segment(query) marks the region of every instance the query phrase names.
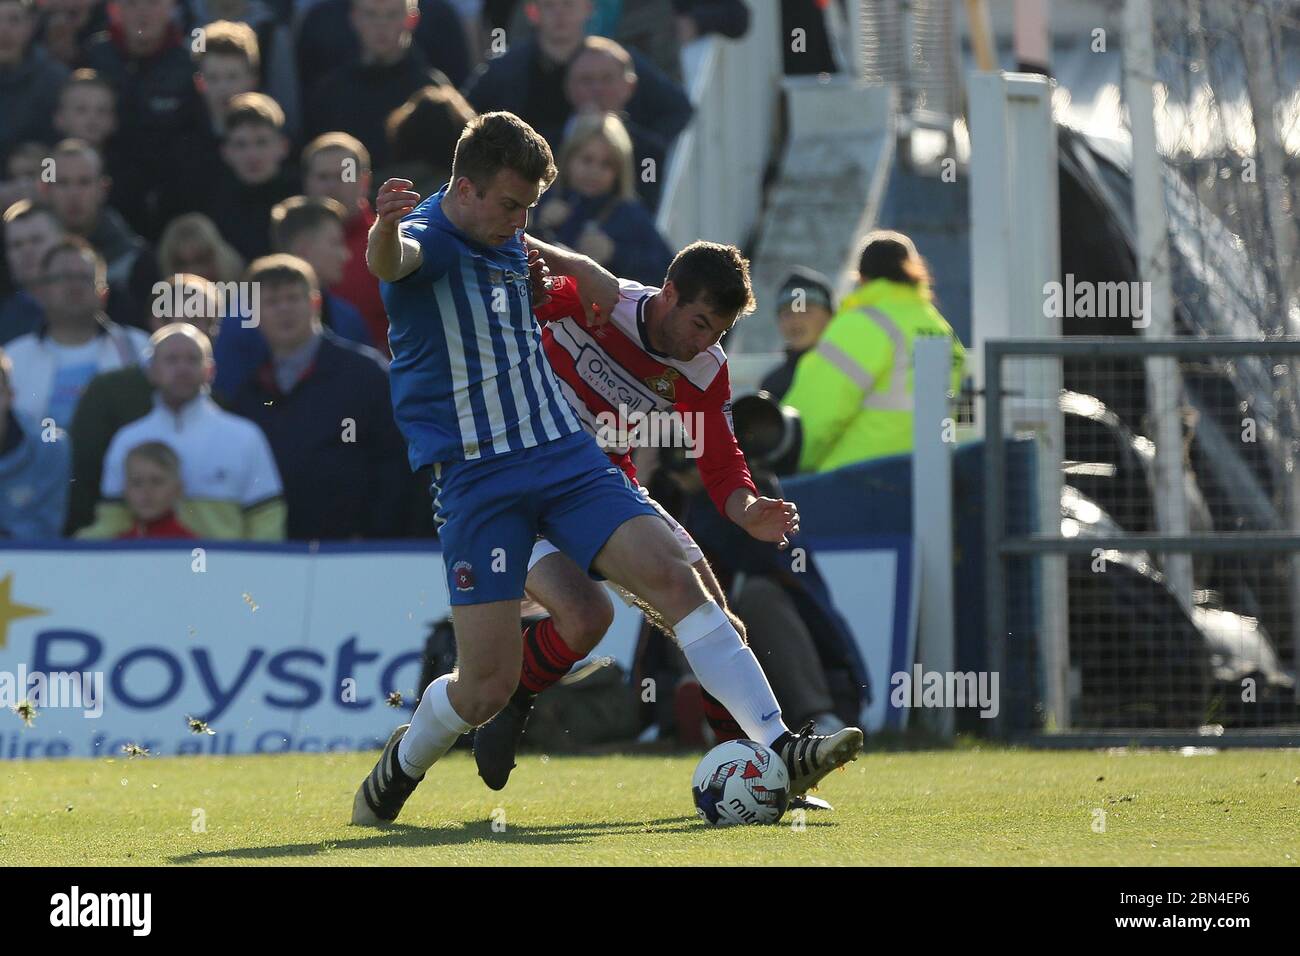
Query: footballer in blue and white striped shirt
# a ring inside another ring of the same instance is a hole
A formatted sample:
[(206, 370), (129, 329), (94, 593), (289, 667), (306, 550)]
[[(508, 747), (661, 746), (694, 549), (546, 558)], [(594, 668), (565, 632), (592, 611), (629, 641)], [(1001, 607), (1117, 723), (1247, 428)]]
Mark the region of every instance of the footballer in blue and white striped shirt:
[[(729, 710), (750, 738), (787, 751), (797, 742), (804, 759), (815, 760), (825, 739), (791, 735), (760, 666), (719, 604), (708, 594), (671, 529), (584, 431), (549, 366), (533, 316), (524, 230), (528, 212), (557, 175), (550, 147), (526, 122), (508, 112), (483, 113), (467, 126), (456, 147), (450, 182), (423, 202), (407, 180), (388, 180), (379, 191), (366, 255), (390, 316), (391, 386), (397, 422), (407, 440), (412, 468), (434, 466), (433, 492), (457, 640), (458, 670), (429, 684), (409, 724), (398, 727), (354, 798), (353, 823), (376, 824), (394, 820), (419, 781), (460, 735), (494, 717), (515, 692), (521, 667), (520, 601), (534, 540), (542, 534), (587, 573), (615, 581), (655, 608), (672, 625), (676, 639), (703, 686)], [(574, 276), (596, 323), (606, 319), (619, 294), (618, 280), (590, 259), (528, 238), (555, 271)]]

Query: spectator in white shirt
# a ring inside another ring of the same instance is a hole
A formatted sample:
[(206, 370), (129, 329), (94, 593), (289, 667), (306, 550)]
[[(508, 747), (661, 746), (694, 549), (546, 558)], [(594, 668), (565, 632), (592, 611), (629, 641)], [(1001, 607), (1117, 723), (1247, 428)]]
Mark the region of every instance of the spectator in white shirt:
[(110, 442), (103, 469), (101, 496), (94, 524), (78, 533), (79, 538), (114, 538), (133, 525), (124, 502), (126, 457), (133, 447), (156, 440), (170, 446), (179, 456), (185, 497), (177, 511), (178, 520), (202, 538), (257, 540), (283, 540), (286, 514), (280, 476), (269, 444), (261, 429), (250, 421), (222, 410), (210, 397), (209, 388), (214, 369), (210, 339), (189, 323), (172, 323), (158, 330), (149, 340), (148, 373), (155, 390), (153, 411), (119, 430)]
[(13, 368), (14, 406), (19, 412), (37, 420), (50, 418), (58, 427), (69, 428), (82, 391), (97, 373), (137, 364), (148, 340), (142, 330), (116, 325), (102, 312), (109, 293), (104, 259), (82, 238), (67, 235), (44, 254), (36, 295), (43, 307), (44, 321), (39, 330), (19, 337), (6, 346)]

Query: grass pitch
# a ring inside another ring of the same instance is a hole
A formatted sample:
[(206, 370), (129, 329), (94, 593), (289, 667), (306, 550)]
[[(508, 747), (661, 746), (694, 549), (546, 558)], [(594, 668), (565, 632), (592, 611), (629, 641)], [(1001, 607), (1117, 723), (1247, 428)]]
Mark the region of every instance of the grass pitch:
[(808, 812), (802, 829), (789, 813), (777, 826), (716, 830), (696, 820), (688, 789), (697, 756), (522, 757), (507, 789), (498, 794), (484, 788), (468, 755), (456, 752), (439, 763), (413, 796), (397, 826), (381, 830), (347, 826), (354, 791), (376, 754), (144, 758), (0, 763), (0, 862), (10, 865), (447, 865), (764, 865), (1062, 865), (1300, 865), (1300, 751), (1230, 751), (1189, 756), (1166, 752), (1048, 752), (966, 749), (909, 753), (870, 753), (828, 778), (818, 793), (836, 805), (834, 812)]

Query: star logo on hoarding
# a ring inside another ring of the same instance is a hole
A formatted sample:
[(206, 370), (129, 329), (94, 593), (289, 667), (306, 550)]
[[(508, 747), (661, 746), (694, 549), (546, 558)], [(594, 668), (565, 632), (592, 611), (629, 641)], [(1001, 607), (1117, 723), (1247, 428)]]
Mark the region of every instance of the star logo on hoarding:
[(8, 572), (0, 582), (0, 649), (4, 648), (7, 643), (9, 623), (25, 617), (36, 616), (50, 613), (45, 609), (14, 602), (11, 597), (11, 591), (13, 572)]

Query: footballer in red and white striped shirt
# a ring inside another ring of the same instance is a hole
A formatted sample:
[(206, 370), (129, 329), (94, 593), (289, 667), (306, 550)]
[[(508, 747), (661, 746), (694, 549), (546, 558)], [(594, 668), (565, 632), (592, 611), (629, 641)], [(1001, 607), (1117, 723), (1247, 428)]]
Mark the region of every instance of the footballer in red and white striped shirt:
[[(759, 496), (733, 432), (730, 411), (730, 381), (720, 338), (753, 304), (746, 261), (736, 247), (698, 241), (683, 249), (673, 260), (661, 289), (620, 279), (620, 297), (610, 314), (590, 317), (572, 279), (548, 277), (543, 298), (534, 299), (534, 314), (543, 327), (543, 346), (564, 394), (585, 429), (594, 436), (629, 482), (671, 527), (711, 595), (743, 639), (744, 624), (727, 608), (724, 594), (701, 551), (687, 531), (637, 484), (631, 451), (651, 440), (684, 441), (718, 510), (756, 538), (784, 548), (799, 525), (794, 503)], [(601, 640), (613, 617), (609, 596), (551, 543), (542, 538), (529, 559), (525, 612), (549, 611), (550, 617), (525, 625), (521, 682), (509, 705), (476, 732), (474, 748), (480, 775), (492, 789), (503, 789), (513, 768), (515, 752), (536, 695), (559, 680)], [(862, 731), (848, 727), (830, 736), (782, 733), (774, 745), (792, 773), (792, 795), (801, 795), (831, 770), (854, 758), (862, 746)], [(705, 692), (705, 713), (719, 741), (744, 736), (738, 723), (715, 697)], [(706, 664), (712, 686), (729, 678), (724, 661)], [(671, 416), (684, 425), (678, 432), (646, 426)], [(725, 695), (747, 707), (755, 702), (738, 686)], [(760, 708), (751, 715), (760, 720), (779, 719), (779, 711)], [(664, 631), (673, 631), (653, 609), (641, 605)], [(546, 265), (532, 257), (534, 280), (544, 273)]]

